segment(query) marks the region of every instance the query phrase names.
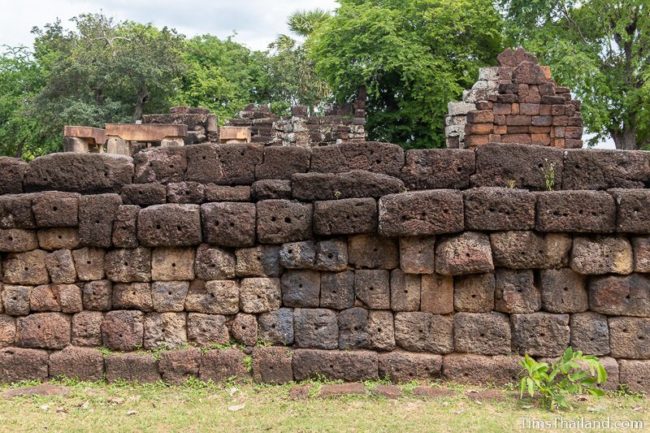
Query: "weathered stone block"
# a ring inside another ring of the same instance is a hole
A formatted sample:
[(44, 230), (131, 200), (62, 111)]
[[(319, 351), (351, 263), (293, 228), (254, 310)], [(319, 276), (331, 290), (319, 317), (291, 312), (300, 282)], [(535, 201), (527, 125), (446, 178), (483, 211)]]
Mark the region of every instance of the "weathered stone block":
[(35, 285), (46, 284), (50, 281), (45, 263), (47, 254), (41, 250), (35, 250), (30, 252), (11, 254), (7, 255), (3, 263), (2, 269), (4, 273), (4, 283), (9, 284), (16, 284)]
[(273, 199), (291, 199), (292, 195), (291, 180), (281, 180), (267, 179), (254, 182), (251, 188), (251, 194), (254, 201), (259, 201)]
[(513, 326), (513, 348), (521, 354), (527, 353), (532, 356), (542, 356), (549, 357), (562, 355), (570, 341), (569, 315), (563, 314), (534, 313), (530, 314), (512, 314), (511, 318)]
[(278, 309), (281, 304), (281, 289), (280, 280), (276, 278), (245, 278), (241, 280), (240, 291), (240, 307), (243, 312), (250, 313), (262, 313)]
[(586, 150), (578, 149), (566, 151), (564, 167), (565, 171), (561, 188), (568, 190), (595, 190), (615, 188), (643, 188), (650, 171), (650, 157), (647, 153), (638, 151), (625, 151), (597, 149)]
[(429, 149), (413, 149), (407, 151), (405, 164), (402, 168), (400, 176), (409, 190), (436, 189), (464, 189), (469, 186), (470, 175), (474, 174), (475, 164), (475, 153), (471, 150)]
[(479, 188), (470, 190), (464, 192), (465, 216), (465, 228), (469, 230), (528, 230), (535, 227), (535, 208), (536, 198), (534, 194), (528, 191), (506, 188)]
[(134, 248), (138, 246), (137, 229), (137, 218), (140, 210), (140, 206), (128, 205), (119, 206), (114, 223), (112, 237), (113, 246), (119, 248)]
[(163, 184), (155, 183), (149, 183), (147, 184), (139, 184), (125, 185), (121, 191), (121, 197), (124, 204), (129, 205), (136, 205), (144, 207), (159, 204), (164, 204), (166, 201), (166, 188)]
[(185, 309), (189, 311), (193, 311), (212, 314), (236, 314), (239, 310), (239, 286), (237, 281), (233, 280), (213, 280), (206, 283), (195, 281), (191, 283), (185, 302)]
[(96, 349), (84, 348), (69, 346), (62, 350), (51, 354), (49, 358), (49, 373), (50, 377), (63, 377), (88, 381), (98, 381), (104, 379), (104, 360), (100, 351)]
[(165, 382), (178, 385), (186, 383), (188, 379), (198, 377), (202, 356), (200, 350), (193, 348), (162, 352), (159, 361), (159, 370), (162, 378)]
[(44, 192), (34, 196), (32, 204), (32, 208), (36, 224), (38, 228), (57, 227), (74, 227), (78, 225), (79, 205), (79, 195), (74, 193), (52, 192)]
[(369, 348), (382, 351), (389, 351), (395, 349), (395, 334), (393, 313), (390, 311), (369, 311), (368, 316), (367, 332), (369, 337)]
[(39, 245), (36, 234), (34, 231), (19, 229), (0, 229), (0, 252), (19, 253), (33, 250), (38, 248)]
[(280, 276), (281, 270), (279, 254), (280, 246), (264, 245), (254, 247), (235, 250), (236, 258), (236, 275), (240, 277), (276, 277)]
[(348, 237), (348, 252), (350, 264), (356, 268), (368, 268), (393, 269), (399, 267), (399, 254), (396, 240), (370, 235), (356, 235)]
[(454, 282), (452, 277), (435, 274), (422, 275), (421, 284), (421, 299), (420, 310), (426, 312), (436, 314), (446, 314), (453, 313), (454, 309)]
[(616, 206), (613, 198), (609, 193), (598, 191), (559, 191), (539, 193), (537, 197), (537, 206), (536, 229), (543, 232), (569, 232), (592, 233), (606, 233), (613, 232), (615, 228)]
[(121, 282), (125, 283), (132, 282), (148, 282), (151, 278), (151, 250), (147, 248), (143, 248), (139, 247), (134, 249), (119, 249), (108, 251), (105, 256), (104, 260), (105, 270), (107, 278), (114, 282)]
[(169, 281), (161, 282), (157, 281), (151, 284), (151, 292), (154, 310), (160, 312), (180, 312), (184, 310), (186, 297), (189, 289), (189, 282), (179, 281)]
[(107, 280), (97, 280), (88, 282), (83, 285), (82, 298), (83, 309), (87, 310), (106, 311), (110, 310), (112, 305), (112, 283)]
[(102, 342), (101, 331), (101, 324), (103, 320), (103, 313), (96, 311), (82, 311), (72, 316), (71, 339), (71, 343), (76, 346), (101, 346)]
[(412, 353), (401, 351), (394, 351), (392, 352), (379, 354), (378, 359), (379, 376), (398, 383), (416, 380), (431, 380), (440, 377), (442, 368), (442, 356), (422, 353)]
[(320, 279), (320, 307), (341, 310), (353, 307), (355, 297), (354, 292), (354, 272), (349, 271), (334, 273), (322, 273)]
[(568, 256), (573, 242), (569, 235), (554, 233), (543, 235), (530, 231), (508, 231), (489, 234), (495, 265), (513, 269), (553, 268), (568, 265)]
[(497, 269), (496, 274), (495, 299), (495, 310), (506, 313), (532, 313), (541, 309), (541, 294), (534, 281), (534, 275), (532, 270), (519, 270)]
[(19, 346), (31, 348), (54, 349), (60, 349), (70, 344), (70, 320), (68, 316), (60, 313), (35, 313), (17, 319), (17, 324), (16, 341)]
[(489, 272), (495, 269), (494, 267), (490, 245), (489, 237), (485, 234), (473, 232), (466, 232), (460, 235), (439, 240), (435, 255), (436, 261), (435, 265), (437, 273), (445, 275), (460, 275)]
[(650, 343), (648, 337), (650, 333), (650, 319), (644, 318), (618, 317), (609, 318), (611, 356), (615, 358), (646, 359), (650, 359)]
[(441, 316), (423, 312), (404, 312), (395, 314), (394, 324), (395, 328), (395, 340), (398, 346), (409, 351), (419, 352), (448, 353), (453, 351), (453, 319), (448, 316)]
[(591, 278), (589, 286), (589, 305), (591, 310), (600, 313), (610, 315), (620, 315), (644, 317), (650, 317), (650, 276), (642, 274), (633, 274), (629, 276), (607, 276)]
[(494, 356), (487, 356), (471, 354), (451, 354), (443, 357), (443, 363), (442, 372), (444, 378), (458, 383), (471, 384), (484, 384), (489, 383), (497, 385), (502, 385), (519, 382), (521, 370), (519, 363), (521, 357), (500, 355)]
[(338, 342), (340, 349), (353, 349), (368, 348), (370, 338), (368, 331), (368, 310), (364, 308), (355, 307), (341, 311), (338, 315), (338, 325), (339, 333)]
[(246, 185), (234, 186), (207, 184), (205, 187), (205, 202), (246, 202), (251, 200), (251, 187)]
[(205, 241), (211, 244), (228, 247), (245, 247), (252, 246), (255, 242), (255, 227), (256, 209), (254, 203), (244, 203), (223, 202), (219, 203), (208, 203), (201, 206), (201, 214), (203, 225), (203, 232)]
[(157, 248), (152, 251), (152, 279), (156, 281), (169, 281), (190, 280), (194, 280), (194, 249), (190, 248)]
[(109, 248), (112, 243), (112, 233), (113, 225), (119, 207), (122, 203), (121, 197), (116, 194), (105, 194), (101, 195), (80, 196), (79, 200), (79, 235), (80, 241), (83, 246)]
[(201, 356), (200, 364), (199, 375), (202, 380), (211, 380), (218, 383), (235, 378), (242, 378), (249, 377), (249, 374), (245, 367), (244, 362), (245, 355), (241, 350), (235, 349), (227, 349), (223, 350), (214, 350), (206, 352)]
[(110, 382), (119, 381), (117, 380), (144, 383), (158, 382), (161, 378), (158, 369), (158, 361), (154, 358), (153, 354), (147, 353), (126, 353), (122, 354), (112, 354), (105, 358), (106, 374), (106, 379)]
[(255, 167), (255, 175), (256, 179), (290, 179), (294, 173), (303, 173), (309, 171), (311, 153), (309, 148), (297, 147), (272, 146), (264, 148), (264, 161)]
[(434, 273), (434, 260), (435, 238), (431, 237), (407, 237), (399, 239), (400, 254), (400, 267), (402, 271), (411, 274), (430, 274)]
[(318, 308), (309, 309), (298, 308), (294, 310), (294, 339), (296, 347), (302, 347), (328, 349), (336, 349), (338, 346), (338, 337), (339, 331), (336, 313), (331, 310)]
[(169, 147), (165, 148), (160, 147), (142, 150), (135, 155), (133, 161), (135, 165), (134, 183), (165, 183), (182, 181), (184, 177), (187, 166), (186, 151), (186, 147)]
[(348, 199), (325, 201), (319, 201), (314, 203), (314, 232), (319, 235), (334, 235), (364, 233), (371, 233), (376, 231), (378, 222), (377, 204), (374, 198), (353, 198)]
[(383, 197), (379, 201), (379, 233), (385, 236), (417, 236), (459, 232), (464, 229), (463, 200), (461, 192), (450, 190), (430, 190), (388, 195)]
[(283, 308), (266, 313), (258, 315), (258, 333), (261, 340), (271, 344), (286, 345), (291, 345), (294, 341), (294, 332), (293, 309)]
[(201, 243), (201, 226), (200, 209), (198, 205), (165, 204), (148, 207), (141, 210), (138, 215), (137, 229), (138, 239), (142, 245), (151, 247), (162, 246), (193, 246)]
[(81, 290), (76, 284), (55, 284), (51, 286), (54, 293), (59, 302), (61, 312), (66, 313), (75, 313), (80, 312), (83, 308)]
[(0, 195), (0, 228), (5, 229), (15, 228), (28, 229), (35, 229), (36, 225), (32, 211), (32, 204), (33, 194), (17, 194), (15, 195)]
[(144, 318), (144, 314), (140, 311), (115, 310), (106, 313), (103, 321), (101, 325), (102, 344), (110, 349), (121, 351), (129, 351), (138, 349), (143, 346), (143, 335), (144, 329), (143, 324)]
[(0, 194), (15, 194), (23, 192), (23, 178), (29, 166), (26, 162), (16, 158), (4, 157), (0, 157), (0, 172), (2, 173), (0, 176)]
[(167, 313), (149, 313), (145, 316), (144, 323), (144, 339), (143, 337), (144, 348), (149, 350), (161, 348), (175, 348), (187, 343), (186, 321), (186, 317), (185, 313), (177, 313), (169, 312)]
[(310, 349), (300, 349), (294, 351), (292, 363), (294, 374), (294, 379), (298, 381), (321, 376), (334, 380), (354, 381), (355, 382), (374, 379), (378, 379), (378, 357), (376, 352), (368, 351), (333, 351)]
[(78, 230), (73, 228), (55, 228), (51, 229), (40, 230), (37, 232), (38, 242), (41, 249), (51, 251), (61, 249), (73, 249), (78, 248), (80, 242)]
[(16, 316), (23, 316), (29, 314), (30, 310), (30, 295), (33, 287), (25, 286), (19, 286), (5, 285), (1, 293), (2, 299), (2, 303), (4, 306), (4, 312), (9, 315)]
[(355, 273), (355, 281), (354, 286), (356, 298), (361, 302), (369, 309), (390, 309), (390, 287), (389, 272), (385, 270), (357, 270)]
[(420, 307), (421, 279), (421, 275), (405, 274), (401, 269), (394, 269), (390, 275), (390, 309), (393, 311), (418, 311)]
[(319, 307), (321, 277), (319, 272), (304, 270), (296, 270), (294, 271), (288, 271), (283, 274), (281, 279), (282, 297), (282, 302), (284, 306), (291, 307)]
[(46, 267), (51, 280), (53, 283), (70, 284), (75, 282), (77, 278), (76, 270), (70, 250), (57, 250), (46, 255), (45, 260)]
[(282, 245), (279, 252), (280, 264), (287, 269), (313, 269), (316, 258), (316, 243), (313, 241), (302, 241), (300, 242), (296, 242), (286, 243)]
[(234, 254), (220, 248), (207, 246), (207, 244), (203, 244), (197, 249), (196, 254), (195, 270), (196, 278), (203, 280), (214, 280), (234, 278), (235, 274), (236, 259)]
[(396, 178), (387, 175), (358, 170), (348, 172), (332, 174), (333, 173), (313, 173), (297, 174), (292, 177), (293, 198), (306, 201), (321, 200), (333, 200), (355, 198), (378, 198), (388, 194), (398, 193), (405, 190), (403, 182)]
[(215, 344), (227, 344), (230, 340), (229, 332), (226, 323), (226, 318), (221, 315), (194, 313), (189, 313), (187, 317), (187, 337), (189, 341), (200, 346), (209, 346)]
[(259, 241), (263, 243), (280, 243), (304, 240), (310, 238), (312, 233), (312, 205), (284, 200), (267, 200), (257, 203), (257, 232)]
[(230, 332), (235, 341), (250, 347), (256, 345), (258, 338), (258, 328), (256, 318), (256, 316), (251, 314), (239, 313), (234, 318), (229, 324)]
[(354, 170), (364, 170), (398, 176), (404, 163), (404, 150), (399, 146), (390, 143), (370, 142), (355, 143), (351, 142), (333, 146), (316, 147), (312, 149), (311, 172), (336, 173)]
[(149, 283), (132, 283), (130, 284), (114, 284), (112, 291), (112, 308), (117, 309), (135, 309), (143, 311), (152, 311), (153, 305), (151, 287)]
[(610, 353), (610, 335), (607, 317), (593, 312), (586, 312), (571, 315), (570, 323), (571, 331), (571, 346), (575, 349), (591, 355), (606, 355)]
[(611, 237), (598, 237), (594, 238), (576, 237), (573, 243), (573, 247), (571, 257), (571, 268), (579, 273), (597, 275), (609, 273), (622, 274), (630, 274), (633, 270), (633, 257), (632, 248), (629, 242), (626, 238)]
[(330, 239), (321, 241), (316, 244), (316, 249), (315, 260), (313, 266), (314, 269), (324, 271), (342, 271), (347, 269), (348, 260), (347, 241), (340, 239)]
[(256, 382), (270, 384), (283, 384), (293, 381), (292, 358), (292, 353), (288, 348), (280, 347), (258, 347), (253, 350), (253, 377)]
[(475, 313), (486, 313), (492, 311), (495, 306), (495, 276), (491, 272), (484, 274), (477, 274), (458, 277), (455, 279), (453, 292), (454, 302), (454, 310)]
[(586, 278), (582, 275), (576, 273), (570, 269), (566, 268), (558, 269), (542, 270), (540, 273), (540, 286), (543, 310), (555, 313), (579, 313), (588, 310), (588, 292), (586, 288)]
[(507, 315), (491, 312), (493, 313), (458, 313), (454, 315), (454, 341), (455, 351), (459, 352), (472, 353), (486, 355), (511, 354), (511, 334), (510, 323)]
[(61, 308), (58, 298), (51, 285), (40, 285), (32, 288), (30, 292), (29, 307), (32, 312), (60, 312)]
[(626, 360), (619, 360), (620, 374), (620, 383), (627, 385), (630, 391), (635, 392), (639, 392), (650, 393), (650, 361)]
[[(617, 225), (616, 227), (619, 232), (636, 233), (640, 233), (645, 234), (650, 233), (650, 195), (647, 190), (640, 189), (638, 190), (614, 190), (613, 192), (617, 205)], [(646, 175), (646, 178), (650, 177)]]
[(0, 347), (13, 346), (15, 342), (16, 338), (16, 320), (12, 317), (2, 314), (0, 317)]
[(18, 347), (7, 347), (0, 350), (0, 382), (7, 383), (11, 383), (28, 380), (43, 380), (47, 378), (48, 374), (48, 353), (43, 350), (16, 348)]
[(176, 183), (168, 183), (166, 193), (167, 202), (171, 203), (190, 204), (202, 204), (205, 198), (205, 187), (203, 184), (195, 182), (180, 182)]

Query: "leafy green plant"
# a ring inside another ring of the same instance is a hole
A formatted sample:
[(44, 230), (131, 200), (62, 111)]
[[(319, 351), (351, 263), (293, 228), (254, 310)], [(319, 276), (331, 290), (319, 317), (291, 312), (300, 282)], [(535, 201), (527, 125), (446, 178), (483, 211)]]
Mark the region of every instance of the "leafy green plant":
[(555, 186), (556, 176), (555, 164), (553, 162), (549, 163), (547, 159), (545, 159), (545, 163), (541, 169), (543, 173), (545, 182), (545, 186), (547, 191), (553, 191)]
[(539, 393), (543, 405), (549, 410), (562, 409), (571, 409), (572, 407), (569, 396), (574, 395), (589, 394), (599, 396), (604, 394), (603, 390), (596, 386), (603, 383), (607, 380), (607, 372), (596, 356), (585, 355), (580, 351), (575, 351), (569, 346), (560, 359), (550, 364), (536, 361), (526, 354), (520, 364), (525, 370), (527, 375), (520, 380), (520, 394), (521, 398), (526, 392), (531, 398)]

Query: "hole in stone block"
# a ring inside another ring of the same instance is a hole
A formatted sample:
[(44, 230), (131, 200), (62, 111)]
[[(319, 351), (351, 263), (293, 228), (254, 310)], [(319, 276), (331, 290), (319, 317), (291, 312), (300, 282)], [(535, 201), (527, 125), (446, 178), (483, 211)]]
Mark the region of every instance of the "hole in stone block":
[(55, 205), (52, 209), (53, 211), (57, 211), (58, 209)]
[(177, 231), (180, 231), (178, 232), (182, 231), (182, 228), (179, 224), (177, 227)]
[(292, 221), (290, 217), (285, 217), (284, 220), (285, 223), (290, 224)]
[(272, 216), (271, 219), (272, 222), (274, 222), (278, 219), (274, 216)]
[(156, 227), (156, 229), (160, 230), (161, 229), (161, 225), (159, 224), (157, 224)]

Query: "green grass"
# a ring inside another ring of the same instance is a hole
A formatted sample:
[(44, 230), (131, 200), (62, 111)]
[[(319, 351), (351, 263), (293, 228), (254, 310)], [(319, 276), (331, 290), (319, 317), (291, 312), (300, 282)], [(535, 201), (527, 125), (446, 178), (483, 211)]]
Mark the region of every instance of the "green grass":
[[(235, 383), (216, 385), (195, 380), (183, 386), (168, 386), (162, 383), (146, 385), (120, 383), (54, 382), (69, 387), (69, 394), (65, 396), (29, 396), (0, 399), (0, 432), (213, 432), (473, 432), (568, 431), (549, 429), (540, 430), (522, 428), (522, 419), (550, 421), (559, 416), (566, 420), (576, 420), (582, 417), (586, 420), (640, 420), (645, 422), (646, 429), (636, 431), (650, 431), (650, 405), (645, 398), (615, 392), (603, 398), (591, 398), (580, 402), (573, 412), (550, 413), (538, 408), (534, 402), (515, 398), (512, 391), (504, 391), (505, 399), (476, 401), (465, 396), (467, 392), (484, 388), (446, 384), (440, 385), (456, 391), (454, 396), (434, 399), (421, 399), (411, 394), (415, 384), (403, 386), (404, 396), (395, 401), (377, 396), (349, 396), (325, 399), (317, 397), (320, 382), (313, 382), (309, 399), (293, 400), (288, 396), (292, 385), (276, 386)], [(590, 428), (589, 432), (614, 431)], [(365, 383), (372, 389), (379, 383)], [(6, 391), (10, 387), (4, 386), (0, 391)], [(19, 384), (13, 388), (33, 384)]]

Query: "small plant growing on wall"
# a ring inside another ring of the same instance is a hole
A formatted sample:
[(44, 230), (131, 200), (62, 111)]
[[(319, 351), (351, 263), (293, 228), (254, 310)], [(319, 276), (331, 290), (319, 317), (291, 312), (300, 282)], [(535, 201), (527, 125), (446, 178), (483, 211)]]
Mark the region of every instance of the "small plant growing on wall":
[(526, 393), (531, 397), (541, 395), (541, 401), (544, 407), (549, 410), (566, 409), (572, 409), (570, 396), (587, 394), (599, 396), (605, 394), (597, 385), (607, 381), (607, 372), (596, 356), (585, 355), (580, 351), (574, 351), (570, 346), (559, 359), (551, 364), (536, 361), (526, 354), (520, 365), (525, 369), (525, 375), (520, 382), (520, 398)]
[(549, 163), (547, 158), (543, 165), (540, 169), (542, 170), (544, 177), (546, 191), (553, 191), (555, 186), (556, 176), (555, 163)]

